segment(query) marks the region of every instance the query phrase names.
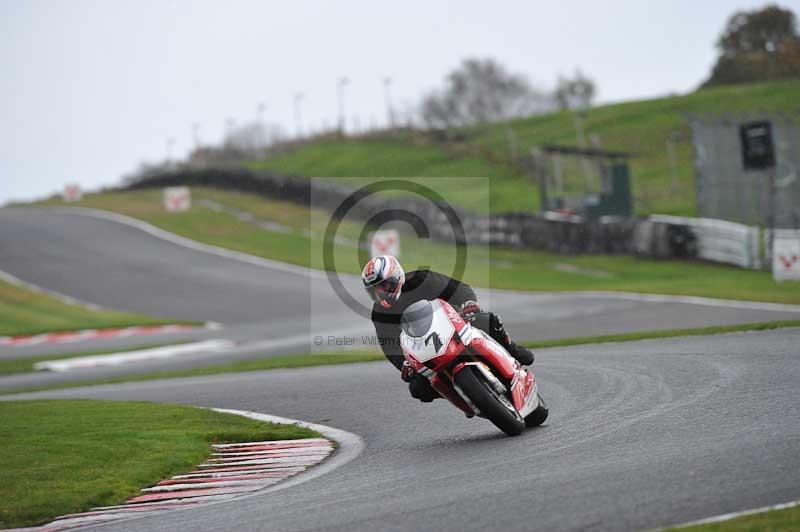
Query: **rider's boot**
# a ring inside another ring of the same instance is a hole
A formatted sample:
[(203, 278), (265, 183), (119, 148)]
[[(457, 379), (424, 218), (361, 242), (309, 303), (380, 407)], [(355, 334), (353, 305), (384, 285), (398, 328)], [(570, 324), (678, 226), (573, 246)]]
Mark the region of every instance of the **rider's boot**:
[(534, 353), (528, 349), (517, 344), (513, 341), (505, 330), (501, 318), (496, 314), (490, 312), (490, 320), (491, 334), (493, 338), (503, 345), (512, 356), (523, 365), (531, 365), (534, 361)]
[(528, 349), (517, 344), (511, 341), (509, 346), (506, 347), (510, 354), (523, 365), (527, 366), (533, 364), (535, 358), (533, 352)]

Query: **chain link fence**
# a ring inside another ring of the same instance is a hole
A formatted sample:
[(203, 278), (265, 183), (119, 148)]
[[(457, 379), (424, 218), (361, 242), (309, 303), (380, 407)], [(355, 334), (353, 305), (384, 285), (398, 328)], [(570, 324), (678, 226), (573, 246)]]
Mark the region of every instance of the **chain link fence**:
[[(746, 225), (790, 229), (800, 228), (800, 117), (800, 111), (792, 113), (750, 113), (689, 115), (689, 120), (693, 135), (695, 156), (697, 216), (738, 222)], [(742, 126), (767, 122), (770, 127), (774, 150), (774, 165), (761, 169), (746, 169), (743, 156), (743, 137)]]

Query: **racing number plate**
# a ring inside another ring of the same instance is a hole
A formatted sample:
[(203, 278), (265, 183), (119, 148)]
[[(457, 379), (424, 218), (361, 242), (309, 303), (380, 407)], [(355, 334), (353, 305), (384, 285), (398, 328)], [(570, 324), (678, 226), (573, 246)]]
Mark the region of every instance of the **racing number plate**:
[(444, 311), (439, 307), (434, 314), (434, 318), (429, 329), (423, 336), (415, 338), (407, 336), (404, 332), (401, 336), (402, 345), (405, 350), (418, 361), (422, 363), (426, 362), (444, 353), (452, 338), (455, 333), (455, 328), (452, 324)]

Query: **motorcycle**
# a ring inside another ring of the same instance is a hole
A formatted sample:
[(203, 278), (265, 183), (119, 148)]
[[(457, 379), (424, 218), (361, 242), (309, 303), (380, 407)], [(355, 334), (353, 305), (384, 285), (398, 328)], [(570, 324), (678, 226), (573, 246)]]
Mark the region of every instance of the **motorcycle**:
[(471, 418), (475, 416), (486, 418), (509, 436), (519, 435), (527, 427), (539, 426), (548, 418), (549, 410), (539, 392), (535, 376), (531, 370), (522, 366), (490, 335), (465, 321), (452, 306), (442, 299), (430, 301), (419, 301), (408, 307), (402, 316), (400, 340), (406, 362), (413, 370), (429, 380), (434, 390)]

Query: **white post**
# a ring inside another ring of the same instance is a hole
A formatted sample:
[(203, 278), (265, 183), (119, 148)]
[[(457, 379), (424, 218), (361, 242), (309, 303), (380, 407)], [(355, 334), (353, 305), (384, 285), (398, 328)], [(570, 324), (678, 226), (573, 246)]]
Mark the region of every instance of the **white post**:
[(296, 92), (294, 95), (294, 116), (295, 122), (296, 138), (302, 138), (301, 104), (304, 97), (304, 93), (300, 92)]
[(343, 136), (345, 133), (345, 87), (349, 84), (349, 79), (346, 77), (341, 77), (338, 81), (338, 92), (339, 114), (339, 122), (338, 126), (339, 130), (339, 134)]

